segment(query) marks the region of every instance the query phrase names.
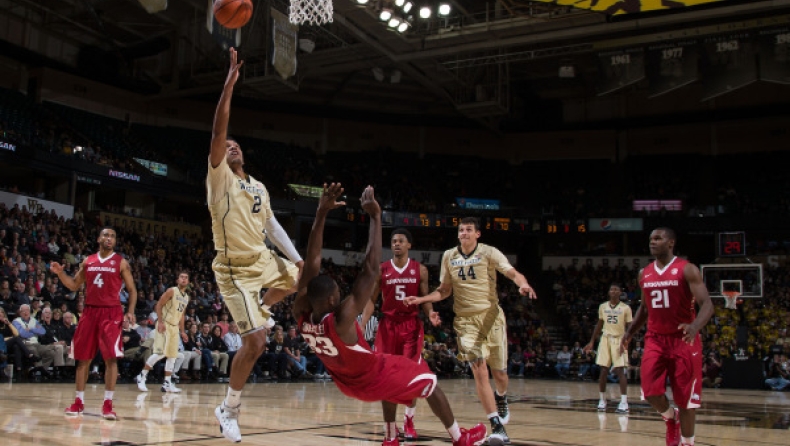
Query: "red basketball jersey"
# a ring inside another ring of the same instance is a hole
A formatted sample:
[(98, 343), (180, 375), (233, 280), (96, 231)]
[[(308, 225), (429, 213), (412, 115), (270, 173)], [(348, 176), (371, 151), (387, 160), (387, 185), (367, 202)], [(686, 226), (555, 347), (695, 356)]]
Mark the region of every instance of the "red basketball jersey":
[(121, 255), (114, 253), (107, 258), (103, 259), (96, 253), (89, 256), (85, 261), (86, 291), (86, 296), (85, 305), (90, 306), (107, 307), (120, 306), (120, 292), (123, 282), (121, 275), (121, 263), (123, 259)]
[[(358, 395), (360, 391), (368, 387), (371, 382), (377, 379), (380, 360), (381, 356), (373, 353), (364, 339), (364, 335), (358, 323), (355, 324), (359, 340), (357, 344), (352, 346), (346, 345), (338, 335), (335, 325), (335, 315), (331, 313), (324, 316), (318, 324), (311, 323), (309, 315), (304, 315), (300, 320), (301, 333), (305, 340), (314, 348), (317, 355), (332, 376), (335, 383), (344, 394), (363, 399)], [(377, 397), (371, 395), (371, 401), (375, 401)]]
[(676, 257), (662, 269), (657, 268), (655, 262), (650, 263), (644, 270), (640, 282), (644, 301), (648, 308), (648, 331), (660, 334), (681, 336), (683, 332), (678, 329), (679, 324), (691, 324), (695, 318), (694, 297), (684, 276), (684, 268), (689, 262), (683, 259)]
[(394, 260), (383, 262), (380, 269), (381, 273), (380, 286), (382, 294), (382, 303), (381, 308), (382, 312), (386, 317), (402, 319), (413, 317), (418, 317), (420, 307), (416, 305), (404, 305), (404, 298), (408, 296), (420, 296), (420, 263), (412, 259), (408, 259), (407, 263), (402, 269), (398, 269), (394, 264)]

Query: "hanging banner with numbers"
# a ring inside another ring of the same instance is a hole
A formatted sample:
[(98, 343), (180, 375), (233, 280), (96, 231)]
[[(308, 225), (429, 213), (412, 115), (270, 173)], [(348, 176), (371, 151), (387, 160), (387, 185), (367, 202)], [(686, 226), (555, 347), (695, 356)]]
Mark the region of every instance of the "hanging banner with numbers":
[(648, 48), (647, 53), (647, 70), (650, 83), (649, 90), (649, 97), (651, 98), (659, 96), (683, 87), (697, 81), (699, 77), (698, 68), (699, 53), (696, 41), (689, 41), (655, 45)]
[(760, 80), (783, 84), (790, 84), (790, 27), (781, 28), (766, 30), (760, 32), (758, 38), (759, 61), (760, 71)]
[(571, 6), (575, 8), (583, 9), (606, 13), (610, 15), (631, 14), (652, 11), (682, 8), (707, 4), (722, 2), (727, 0), (621, 0), (536, 0), (543, 3), (551, 3), (562, 6)]
[(215, 18), (213, 12), (213, 0), (208, 0), (206, 28), (216, 42), (225, 50), (231, 47), (238, 48), (241, 46), (241, 29), (230, 30), (220, 25)]
[(731, 35), (712, 37), (705, 40), (703, 45), (704, 49), (704, 56), (702, 60), (703, 88), (703, 102), (743, 87), (757, 81), (757, 70), (756, 55), (753, 42), (747, 33), (740, 33)]
[(641, 81), (645, 76), (645, 57), (643, 48), (628, 49), (599, 53), (599, 62), (598, 95), (604, 95)]
[(296, 52), (298, 43), (298, 26), (290, 23), (289, 17), (273, 8), (271, 10), (273, 37), (272, 65), (280, 76), (285, 80), (296, 74), (297, 64)]

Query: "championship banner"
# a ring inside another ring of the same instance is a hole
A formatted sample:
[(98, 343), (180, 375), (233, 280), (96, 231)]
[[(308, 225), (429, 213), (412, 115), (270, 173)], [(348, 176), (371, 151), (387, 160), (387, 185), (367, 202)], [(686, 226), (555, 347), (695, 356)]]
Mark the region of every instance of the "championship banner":
[(698, 61), (699, 57), (697, 41), (688, 41), (657, 45), (649, 47), (647, 53), (648, 77), (650, 81), (649, 92), (649, 97), (653, 98), (670, 92), (695, 82), (699, 79)]
[(598, 54), (599, 62), (598, 93), (599, 96), (607, 94), (641, 81), (645, 76), (645, 54), (642, 48), (626, 49), (606, 52)]
[(296, 52), (298, 43), (298, 26), (290, 24), (289, 17), (273, 8), (271, 9), (273, 40), (273, 46), (271, 63), (279, 75), (285, 80), (296, 74), (297, 64)]
[(702, 60), (702, 72), (704, 81), (703, 96), (702, 101), (706, 101), (735, 90), (757, 81), (757, 66), (754, 45), (747, 32), (730, 35), (707, 38), (704, 42), (704, 51), (705, 55)]
[(225, 50), (229, 49), (230, 47), (239, 48), (241, 45), (241, 28), (233, 30), (223, 27), (216, 20), (213, 13), (213, 0), (208, 0), (207, 13), (207, 29), (217, 43)]
[(785, 84), (790, 84), (790, 27), (766, 30), (760, 32), (758, 38), (760, 79), (764, 81)]
[(642, 0), (638, 1), (634, 0), (536, 0), (545, 3), (551, 3), (562, 6), (571, 6), (576, 8), (602, 12), (610, 15), (631, 14), (662, 10), (668, 10), (721, 2), (726, 0)]

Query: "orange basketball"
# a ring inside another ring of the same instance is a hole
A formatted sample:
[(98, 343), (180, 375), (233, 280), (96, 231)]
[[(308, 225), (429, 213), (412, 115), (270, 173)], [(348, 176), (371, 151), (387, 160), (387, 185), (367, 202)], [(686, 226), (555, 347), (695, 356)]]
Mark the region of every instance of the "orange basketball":
[(214, 15), (218, 23), (229, 29), (236, 29), (246, 25), (252, 16), (253, 6), (251, 0), (215, 0), (213, 4), (213, 9)]

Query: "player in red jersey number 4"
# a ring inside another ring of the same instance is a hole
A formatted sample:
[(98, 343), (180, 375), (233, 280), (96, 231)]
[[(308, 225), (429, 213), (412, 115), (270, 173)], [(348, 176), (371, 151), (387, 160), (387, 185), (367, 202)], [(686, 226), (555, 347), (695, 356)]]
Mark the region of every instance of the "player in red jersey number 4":
[[(713, 306), (698, 267), (691, 263), (674, 255), (676, 236), (673, 230), (666, 228), (656, 228), (650, 235), (650, 252), (657, 258), (639, 273), (639, 283), (642, 290), (642, 301), (632, 323), (621, 342), (621, 351), (626, 352), (630, 340), (647, 321), (647, 330), (641, 366), (641, 386), (644, 397), (664, 418), (666, 425), (666, 446), (694, 446), (695, 411), (701, 404), (702, 372), (702, 345), (698, 333), (707, 323), (713, 313)], [(665, 394), (667, 376), (672, 388), (676, 409), (672, 408)], [(699, 314), (695, 316), (695, 302), (700, 308)]]
[[(50, 269), (69, 290), (76, 291), (85, 283), (86, 287), (85, 309), (76, 330), (72, 343), (72, 356), (77, 361), (76, 378), (76, 400), (64, 413), (69, 416), (77, 416), (82, 414), (84, 407), (84, 391), (88, 377), (90, 363), (99, 349), (105, 362), (105, 393), (102, 414), (103, 418), (113, 420), (117, 418), (111, 403), (118, 374), (117, 359), (123, 357), (123, 345), (121, 340), (122, 324), (124, 318), (134, 325), (134, 310), (137, 298), (137, 293), (129, 263), (120, 255), (114, 252), (116, 241), (116, 231), (108, 226), (100, 230), (98, 239), (99, 251), (89, 256), (82, 262), (74, 278), (64, 272), (63, 266), (56, 262), (51, 262)], [(119, 295), (124, 283), (128, 293), (127, 312), (124, 317)]]
[[(459, 428), (445, 395), (437, 385), (435, 376), (424, 362), (417, 362), (403, 356), (378, 353), (369, 349), (356, 318), (370, 299), (380, 271), (381, 245), (381, 208), (375, 199), (372, 187), (366, 187), (361, 199), (361, 206), (371, 216), (367, 250), (362, 269), (352, 286), (350, 295), (343, 300), (337, 283), (329, 276), (319, 275), (321, 264), (321, 251), (325, 221), (329, 211), (346, 204), (335, 200), (344, 192), (340, 184), (332, 184), (324, 188), (308, 243), (307, 256), (293, 312), (299, 323), (302, 335), (315, 350), (341, 392), (353, 398), (366, 402), (387, 401), (396, 404), (409, 404), (416, 398), (425, 398), (432, 410), (440, 419), (452, 438), (454, 446), (477, 445), (485, 439), (486, 427), (481, 423), (469, 430)], [(383, 446), (396, 446), (400, 443), (392, 422), (386, 433)]]

